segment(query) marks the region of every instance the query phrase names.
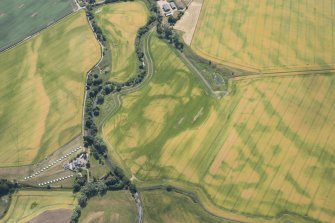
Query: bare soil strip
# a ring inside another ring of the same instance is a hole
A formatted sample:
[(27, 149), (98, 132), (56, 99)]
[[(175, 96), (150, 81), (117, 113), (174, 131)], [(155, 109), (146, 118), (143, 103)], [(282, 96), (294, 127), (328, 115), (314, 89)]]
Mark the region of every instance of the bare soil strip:
[(188, 45), (190, 45), (192, 41), (193, 35), (195, 31), (200, 14), (203, 2), (203, 0), (194, 0), (189, 6), (187, 10), (185, 12), (184, 16), (176, 23), (175, 28), (176, 29), (181, 31), (184, 32), (183, 37), (184, 42)]

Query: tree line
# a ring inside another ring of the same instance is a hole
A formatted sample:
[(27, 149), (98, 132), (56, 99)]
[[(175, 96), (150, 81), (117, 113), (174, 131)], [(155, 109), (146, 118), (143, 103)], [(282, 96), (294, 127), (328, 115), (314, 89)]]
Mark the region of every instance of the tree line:
[(75, 209), (71, 217), (71, 223), (77, 223), (81, 215), (82, 208), (86, 207), (87, 203), (89, 199), (95, 196), (103, 196), (108, 190), (112, 191), (125, 190), (129, 190), (133, 196), (137, 191), (136, 187), (125, 175), (122, 169), (118, 167), (114, 167), (111, 171), (100, 180), (94, 178), (92, 182), (87, 182), (87, 177), (85, 173), (80, 174), (82, 175), (77, 175), (74, 181), (73, 186), (73, 193), (80, 193), (78, 200), (78, 204)]
[[(107, 158), (107, 147), (102, 138), (98, 136), (98, 129), (94, 118), (100, 115), (100, 107), (105, 101), (105, 96), (121, 92), (125, 88), (133, 87), (141, 83), (145, 78), (147, 74), (147, 69), (144, 62), (144, 53), (141, 44), (142, 37), (156, 24), (157, 33), (160, 38), (165, 39), (177, 49), (182, 50), (184, 45), (179, 39), (178, 35), (171, 26), (183, 15), (179, 13), (176, 19), (169, 19), (170, 25), (163, 23), (163, 18), (160, 14), (160, 11), (156, 4), (156, 0), (144, 0), (150, 11), (150, 15), (146, 24), (138, 30), (135, 42), (135, 49), (139, 65), (137, 74), (126, 81), (121, 83), (108, 81), (105, 81), (101, 73), (92, 73), (88, 75), (86, 85), (87, 96), (85, 105), (84, 126), (85, 130), (84, 137), (84, 147), (91, 147), (94, 158), (99, 159), (102, 157)], [(76, 177), (73, 186), (73, 192), (81, 194), (78, 200), (78, 205), (75, 209), (71, 218), (71, 222), (77, 222), (81, 214), (81, 209), (86, 206), (87, 202), (91, 197), (99, 195), (103, 196), (107, 190), (129, 190), (132, 194), (136, 193), (136, 186), (132, 184), (119, 167), (114, 167), (103, 179), (99, 180), (94, 179), (93, 182), (87, 182), (85, 175)], [(106, 39), (100, 27), (96, 24), (93, 11), (95, 6), (95, 1), (91, 0), (86, 7), (86, 14), (88, 19), (97, 38), (102, 44), (106, 44)], [(104, 4), (118, 2), (121, 0), (106, 0)]]

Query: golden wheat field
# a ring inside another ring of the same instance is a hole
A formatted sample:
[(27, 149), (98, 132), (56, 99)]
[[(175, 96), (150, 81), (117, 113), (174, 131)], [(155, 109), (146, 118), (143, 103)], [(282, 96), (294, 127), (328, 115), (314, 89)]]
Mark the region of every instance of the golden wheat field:
[(10, 50), (0, 54), (0, 146), (0, 166), (13, 166), (29, 164), (46, 156), (81, 133), (82, 107), (86, 72), (99, 60), (100, 49), (87, 23), (84, 12), (80, 12), (66, 18), (56, 25), (42, 32), (38, 35), (16, 47)]
[(110, 77), (111, 80), (120, 82), (125, 81), (130, 77), (136, 74), (138, 64), (135, 62), (137, 57), (135, 53), (135, 40), (138, 29), (145, 25), (149, 14), (148, 10), (144, 3), (140, 1), (134, 1), (136, 2), (118, 3), (109, 5), (98, 8), (95, 12), (97, 23), (102, 29), (107, 38), (112, 55), (111, 61), (112, 65), (112, 71)]
[(290, 212), (327, 222), (335, 221), (334, 187), (335, 149), (332, 140), (335, 136), (335, 95), (331, 93), (335, 85), (335, 75), (331, 74), (298, 75), (236, 80), (232, 85), (231, 94), (220, 101), (213, 99), (206, 95), (193, 75), (174, 53), (156, 37), (152, 37), (150, 44), (156, 71), (150, 83), (139, 91), (124, 97), (122, 107), (116, 115), (111, 118), (104, 127), (105, 137), (113, 147), (111, 154), (117, 152), (138, 180), (138, 185), (163, 184), (169, 183), (197, 192), (206, 207), (216, 214), (235, 217), (236, 213), (262, 217), (275, 217), (282, 213)]
[(252, 0), (248, 1), (228, 0), (205, 0), (202, 7), (202, 10), (191, 45), (195, 52), (208, 59), (220, 63), (235, 67), (253, 71), (274, 72), (293, 70), (300, 70), (305, 68), (318, 70), (325, 69), (334, 69), (335, 61), (335, 1), (331, 0), (324, 0), (320, 1), (310, 0)]

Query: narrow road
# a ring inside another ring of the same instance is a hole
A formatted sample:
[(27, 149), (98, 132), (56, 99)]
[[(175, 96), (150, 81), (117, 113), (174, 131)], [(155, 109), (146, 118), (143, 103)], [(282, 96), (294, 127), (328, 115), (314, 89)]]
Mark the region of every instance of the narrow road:
[(204, 84), (208, 92), (217, 98), (218, 98), (227, 93), (224, 91), (214, 91), (211, 86), (210, 84), (202, 74), (193, 64), (185, 55), (185, 54), (179, 51), (180, 50), (175, 50), (175, 51), (191, 70), (194, 73), (199, 77)]
[[(144, 37), (143, 45), (144, 43), (143, 50), (145, 63), (147, 67), (147, 74), (144, 80), (138, 85), (134, 87), (128, 88), (125, 89), (121, 91), (121, 95), (124, 95), (129, 94), (142, 88), (145, 82), (149, 81), (154, 73), (154, 66), (152, 57), (150, 53), (149, 42), (150, 42), (150, 38), (154, 30), (154, 28), (152, 28)], [(142, 223), (143, 221), (143, 212), (144, 206), (141, 199), (140, 194), (140, 192), (137, 192), (134, 197), (136, 204), (138, 212), (138, 223)], [(112, 169), (113, 167), (113, 163), (108, 153), (106, 160), (107, 165)], [(116, 99), (118, 100), (118, 106), (114, 107), (114, 111), (109, 111), (112, 113), (120, 107), (122, 103), (119, 95), (116, 95)], [(101, 129), (102, 135), (105, 136), (104, 132), (103, 131), (103, 126), (104, 122), (108, 119), (108, 115), (104, 120), (99, 129)], [(111, 148), (112, 146), (107, 140), (107, 142)], [(119, 156), (118, 153), (117, 156)]]

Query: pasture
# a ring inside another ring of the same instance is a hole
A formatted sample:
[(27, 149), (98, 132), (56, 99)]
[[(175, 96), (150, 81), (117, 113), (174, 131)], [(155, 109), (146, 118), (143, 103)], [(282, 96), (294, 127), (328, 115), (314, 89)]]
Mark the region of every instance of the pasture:
[(82, 106), (86, 73), (100, 58), (100, 49), (88, 25), (84, 12), (79, 12), (63, 20), (51, 28), (45, 30), (33, 38), (0, 55), (0, 129), (1, 133), (0, 138), (0, 166), (17, 166), (29, 164), (45, 157), (81, 133)]
[(112, 222), (119, 223), (131, 223), (136, 222), (137, 216), (137, 208), (133, 199), (128, 191), (110, 191), (105, 195), (101, 197), (95, 197), (89, 200), (88, 205), (82, 210), (82, 214), (79, 220), (80, 223), (95, 223), (93, 222), (106, 223)]
[(201, 207), (189, 198), (183, 195), (176, 193), (172, 192), (160, 191), (151, 191), (149, 192), (141, 192), (141, 198), (143, 202), (144, 206), (144, 223), (154, 223), (158, 222), (165, 223), (175, 222), (202, 223), (227, 223), (230, 221), (224, 221), (220, 219), (210, 215), (204, 211)]
[(65, 16), (73, 12), (75, 5), (74, 0), (36, 0), (32, 1), (26, 0), (0, 0), (0, 51), (1, 51), (37, 32), (60, 19)]
[(147, 7), (142, 1), (133, 1), (135, 2), (117, 3), (97, 8), (94, 14), (98, 25), (102, 30), (106, 37), (112, 54), (112, 71), (110, 75), (110, 80), (114, 81), (123, 82), (127, 80), (132, 76), (135, 75), (138, 69), (137, 57), (135, 51), (135, 40), (138, 29), (145, 25), (149, 14)]
[(77, 205), (77, 200), (74, 196), (71, 191), (66, 192), (64, 191), (27, 191), (23, 190), (18, 192), (13, 195), (10, 207), (4, 218), (0, 220), (1, 223), (26, 223), (44, 213), (48, 211), (63, 210), (71, 210)]
[(226, 217), (239, 218), (236, 213), (252, 215), (259, 219), (263, 217), (274, 217), (287, 212), (291, 212), (325, 222), (333, 222), (335, 218), (335, 207), (332, 199), (335, 195), (334, 187), (335, 147), (331, 140), (335, 137), (334, 125), (335, 121), (335, 95), (331, 93), (335, 83), (335, 74), (296, 75), (277, 77), (265, 77), (257, 79), (242, 79), (234, 81), (231, 85), (235, 86), (230, 95), (218, 101), (206, 95), (195, 77), (167, 45), (156, 37), (152, 36), (150, 42), (152, 57), (154, 61), (155, 73), (149, 83), (138, 91), (123, 97), (121, 109), (103, 126), (104, 138), (112, 145), (109, 149), (112, 156), (117, 153), (138, 180), (138, 185), (164, 184), (169, 183), (196, 192), (206, 207), (212, 212)]
[(324, 0), (320, 2), (312, 0), (253, 0), (249, 1), (229, 0), (205, 0), (194, 37), (192, 41), (191, 46), (197, 54), (210, 60), (237, 68), (259, 72), (275, 72), (295, 70), (311, 69), (318, 70), (335, 68), (335, 17), (333, 13), (335, 6), (334, 0)]

